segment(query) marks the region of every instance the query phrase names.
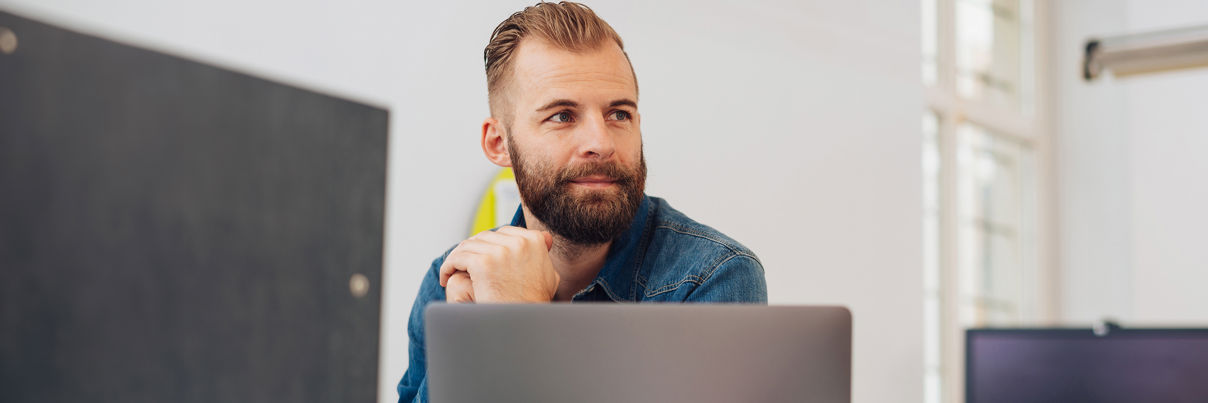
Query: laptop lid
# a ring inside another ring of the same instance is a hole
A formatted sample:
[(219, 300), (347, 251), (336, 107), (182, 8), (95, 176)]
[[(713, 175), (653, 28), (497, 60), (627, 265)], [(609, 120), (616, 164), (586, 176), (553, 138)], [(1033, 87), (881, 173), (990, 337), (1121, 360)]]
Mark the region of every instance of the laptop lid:
[(432, 402), (657, 402), (680, 401), (703, 402), (850, 402), (851, 350), (851, 314), (844, 307), (692, 304), (577, 304), (503, 305), (433, 304), (425, 311), (429, 393)]

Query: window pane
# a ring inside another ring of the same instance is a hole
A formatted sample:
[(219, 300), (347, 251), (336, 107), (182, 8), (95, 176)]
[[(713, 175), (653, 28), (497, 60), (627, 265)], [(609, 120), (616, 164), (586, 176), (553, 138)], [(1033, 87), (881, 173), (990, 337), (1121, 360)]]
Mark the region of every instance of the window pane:
[(1019, 274), (1020, 268), (1018, 252), (1018, 240), (1013, 237), (999, 234), (987, 233), (974, 226), (969, 226), (962, 229), (962, 239), (968, 243), (963, 246), (965, 253), (962, 257), (962, 322), (967, 325), (975, 326), (994, 325), (1011, 325), (1020, 323), (1023, 319), (1019, 307), (1021, 300), (1018, 295), (1022, 286)]
[(939, 181), (940, 159), (938, 147), (938, 120), (936, 115), (929, 111), (923, 117), (922, 165), (923, 175), (923, 195), (924, 291), (930, 294), (939, 292), (939, 214), (940, 210), (939, 197)]
[(1025, 104), (1030, 106), (1032, 90), (1023, 86), (1032, 86), (1032, 42), (1032, 6), (1030, 0), (955, 0), (956, 70), (956, 88), (961, 96), (1016, 110), (1022, 110)]
[(939, 195), (940, 154), (938, 139), (938, 116), (932, 111), (928, 111), (923, 114), (922, 125), (923, 217), (924, 312), (923, 316), (924, 364), (924, 403), (941, 403), (942, 352), (941, 335), (943, 330), (940, 279), (939, 250), (939, 214), (940, 210)]
[(1033, 254), (1035, 211), (1031, 206), (1037, 192), (1034, 165), (1034, 153), (1029, 147), (1004, 138), (975, 125), (963, 124), (957, 128), (957, 172), (960, 228), (958, 236), (959, 260), (958, 264), (959, 292), (961, 296), (960, 322), (967, 326), (1019, 324), (1035, 320), (1036, 270)]

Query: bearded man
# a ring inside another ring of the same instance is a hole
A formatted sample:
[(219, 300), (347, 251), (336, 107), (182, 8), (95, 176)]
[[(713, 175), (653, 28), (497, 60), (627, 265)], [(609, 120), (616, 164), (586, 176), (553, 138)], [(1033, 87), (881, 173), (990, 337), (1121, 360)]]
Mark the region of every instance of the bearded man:
[(401, 402), (427, 400), (423, 310), (432, 301), (463, 302), (532, 303), (601, 301), (624, 302), (700, 302), (767, 303), (763, 265), (748, 248), (715, 230), (690, 219), (659, 198), (644, 195), (646, 168), (642, 147), (637, 80), (619, 35), (582, 3), (538, 3), (510, 16), (496, 27), (484, 52), (491, 117), (482, 124), (481, 146), (487, 159), (500, 166), (513, 168), (522, 201), (511, 224), (467, 238), (433, 262), (421, 286), (409, 320), (409, 367), (398, 386)]

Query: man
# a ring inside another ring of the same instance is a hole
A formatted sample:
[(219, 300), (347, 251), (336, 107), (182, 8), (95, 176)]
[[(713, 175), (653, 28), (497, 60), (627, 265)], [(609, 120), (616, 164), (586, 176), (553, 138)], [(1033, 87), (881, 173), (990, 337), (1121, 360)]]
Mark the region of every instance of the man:
[(644, 195), (646, 168), (642, 147), (637, 81), (620, 38), (609, 25), (580, 3), (541, 3), (514, 14), (497, 26), (484, 52), (491, 117), (482, 124), (481, 146), (489, 161), (514, 170), (522, 201), (511, 225), (473, 235), (435, 260), (427, 273), (412, 309), (409, 325), (410, 365), (398, 386), (401, 401), (427, 401), (423, 310), (432, 301), (464, 302), (545, 303), (556, 301), (671, 302), (737, 302), (766, 303), (766, 286), (762, 265), (749, 249), (713, 229), (689, 219), (661, 199)]

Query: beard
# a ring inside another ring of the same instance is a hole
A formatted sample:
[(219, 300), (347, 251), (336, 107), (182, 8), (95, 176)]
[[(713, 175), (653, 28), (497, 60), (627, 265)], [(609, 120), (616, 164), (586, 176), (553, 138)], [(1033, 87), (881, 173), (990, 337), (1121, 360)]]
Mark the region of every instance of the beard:
[[(583, 245), (597, 245), (612, 241), (628, 229), (642, 200), (646, 176), (646, 165), (643, 152), (640, 156), (638, 167), (632, 168), (626, 167), (616, 161), (583, 163), (562, 169), (557, 169), (538, 159), (529, 160), (517, 149), (512, 141), (507, 141), (507, 147), (511, 156), (516, 180), (522, 200), (532, 214), (554, 234), (574, 244)], [(593, 175), (605, 176), (612, 179), (615, 186), (602, 189), (576, 189), (572, 183), (575, 179)]]

